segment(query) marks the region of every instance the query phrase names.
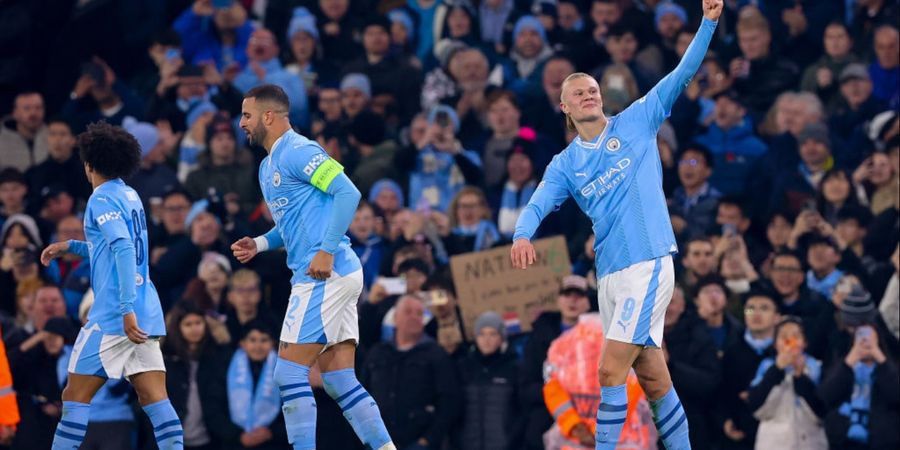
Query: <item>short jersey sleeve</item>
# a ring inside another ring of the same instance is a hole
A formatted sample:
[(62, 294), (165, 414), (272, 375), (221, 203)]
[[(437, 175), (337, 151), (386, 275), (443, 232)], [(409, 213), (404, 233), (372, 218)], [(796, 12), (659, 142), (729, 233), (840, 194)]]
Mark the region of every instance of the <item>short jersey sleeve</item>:
[(314, 144), (307, 144), (285, 149), (286, 154), (282, 158), (281, 165), (286, 173), (298, 180), (312, 185), (325, 193), (333, 181), (344, 169), (342, 165), (331, 157), (320, 147)]
[(91, 200), (89, 207), (87, 212), (91, 221), (99, 228), (105, 239), (110, 244), (119, 239), (124, 239), (131, 240), (132, 238), (129, 232), (129, 226), (127, 222), (127, 216), (130, 212), (122, 210), (120, 206), (111, 197), (104, 195), (95, 195)]

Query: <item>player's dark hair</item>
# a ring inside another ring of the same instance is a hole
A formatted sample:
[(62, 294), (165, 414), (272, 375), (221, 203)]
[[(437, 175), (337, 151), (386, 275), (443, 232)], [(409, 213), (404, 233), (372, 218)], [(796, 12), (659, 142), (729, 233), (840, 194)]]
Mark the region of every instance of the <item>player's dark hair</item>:
[(265, 85), (256, 86), (245, 93), (244, 98), (254, 98), (258, 101), (262, 101), (274, 103), (284, 108), (285, 112), (289, 110), (290, 106), (290, 102), (288, 96), (282, 88), (276, 85), (270, 84), (263, 84)]
[(120, 127), (111, 125), (105, 122), (98, 122), (88, 125), (87, 130), (77, 137), (77, 143), (81, 160), (89, 166), (96, 172), (109, 179), (126, 178), (132, 175), (139, 166), (141, 158), (141, 148), (135, 137)]

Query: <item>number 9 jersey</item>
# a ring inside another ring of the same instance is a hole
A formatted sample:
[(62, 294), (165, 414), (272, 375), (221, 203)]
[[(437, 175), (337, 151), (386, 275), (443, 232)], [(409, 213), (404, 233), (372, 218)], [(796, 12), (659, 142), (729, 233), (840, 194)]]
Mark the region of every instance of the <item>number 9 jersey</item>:
[(134, 280), (133, 308), (139, 327), (150, 336), (165, 336), (165, 326), (158, 293), (149, 278), (149, 255), (147, 225), (142, 203), (137, 193), (119, 178), (107, 182), (96, 188), (88, 200), (84, 221), (85, 234), (88, 244), (91, 269), (91, 283), (94, 290), (94, 302), (85, 325), (86, 330), (97, 324), (104, 335), (124, 335), (119, 280), (113, 247), (129, 243), (134, 246), (136, 269)]

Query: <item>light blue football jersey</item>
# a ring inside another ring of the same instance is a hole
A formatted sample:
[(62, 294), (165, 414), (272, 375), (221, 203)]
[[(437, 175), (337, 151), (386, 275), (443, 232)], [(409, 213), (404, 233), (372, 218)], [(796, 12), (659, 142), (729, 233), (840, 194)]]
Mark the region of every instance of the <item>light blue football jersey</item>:
[(616, 116), (610, 117), (604, 131), (593, 141), (585, 142), (579, 136), (551, 161), (539, 186), (518, 220), (514, 239), (532, 237), (541, 221), (548, 213), (557, 208), (571, 195), (579, 206), (592, 220), (595, 237), (596, 273), (598, 277), (621, 270), (634, 264), (677, 252), (677, 247), (662, 186), (662, 171), (657, 144), (657, 133), (675, 101), (701, 64), (717, 23), (704, 18), (702, 25), (677, 68), (663, 79), (645, 95)]
[(133, 243), (136, 261), (134, 311), (139, 327), (150, 336), (162, 336), (166, 334), (164, 319), (158, 294), (149, 277), (149, 251), (147, 225), (141, 200), (138, 194), (120, 179), (114, 179), (106, 182), (95, 189), (89, 199), (85, 213), (84, 225), (91, 266), (91, 282), (94, 293), (94, 303), (90, 311), (85, 329), (98, 323), (103, 334), (112, 335), (124, 335), (122, 315), (120, 309), (120, 290), (118, 272), (111, 246), (119, 240), (123, 239)]
[[(326, 192), (331, 183), (343, 170), (342, 166), (328, 156), (318, 143), (289, 130), (274, 143), (271, 153), (260, 163), (259, 180), (263, 196), (271, 212), (277, 230), (287, 251), (287, 263), (293, 274), (291, 284), (312, 283), (318, 281), (305, 274), (311, 261), (321, 248), (328, 224), (331, 219), (334, 197)], [(349, 238), (344, 234), (334, 256), (334, 272), (343, 277), (362, 268), (358, 258), (351, 248)]]

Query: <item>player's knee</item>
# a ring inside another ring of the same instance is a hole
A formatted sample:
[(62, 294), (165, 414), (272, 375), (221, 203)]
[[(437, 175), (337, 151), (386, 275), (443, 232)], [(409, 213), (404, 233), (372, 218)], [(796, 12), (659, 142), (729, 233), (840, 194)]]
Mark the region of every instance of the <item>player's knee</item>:
[(91, 403), (92, 398), (84, 392), (80, 392), (76, 389), (72, 388), (72, 385), (67, 385), (63, 390), (61, 394), (61, 401), (84, 403)]
[(642, 388), (649, 400), (654, 401), (659, 399), (666, 395), (671, 388), (672, 384), (668, 377), (653, 373), (645, 373), (637, 373), (640, 384)]
[(284, 386), (301, 383), (308, 383), (309, 377), (308, 367), (306, 370), (298, 370), (298, 367), (305, 367), (280, 358), (276, 364), (273, 375), (274, 380), (278, 386)]
[(598, 370), (599, 381), (601, 386), (617, 386), (625, 383), (627, 375), (627, 367), (626, 370), (613, 367), (609, 364), (602, 364)]
[(323, 386), (330, 397), (336, 399), (345, 394), (344, 393), (361, 385), (356, 377), (354, 369), (350, 368), (329, 372), (322, 373)]

